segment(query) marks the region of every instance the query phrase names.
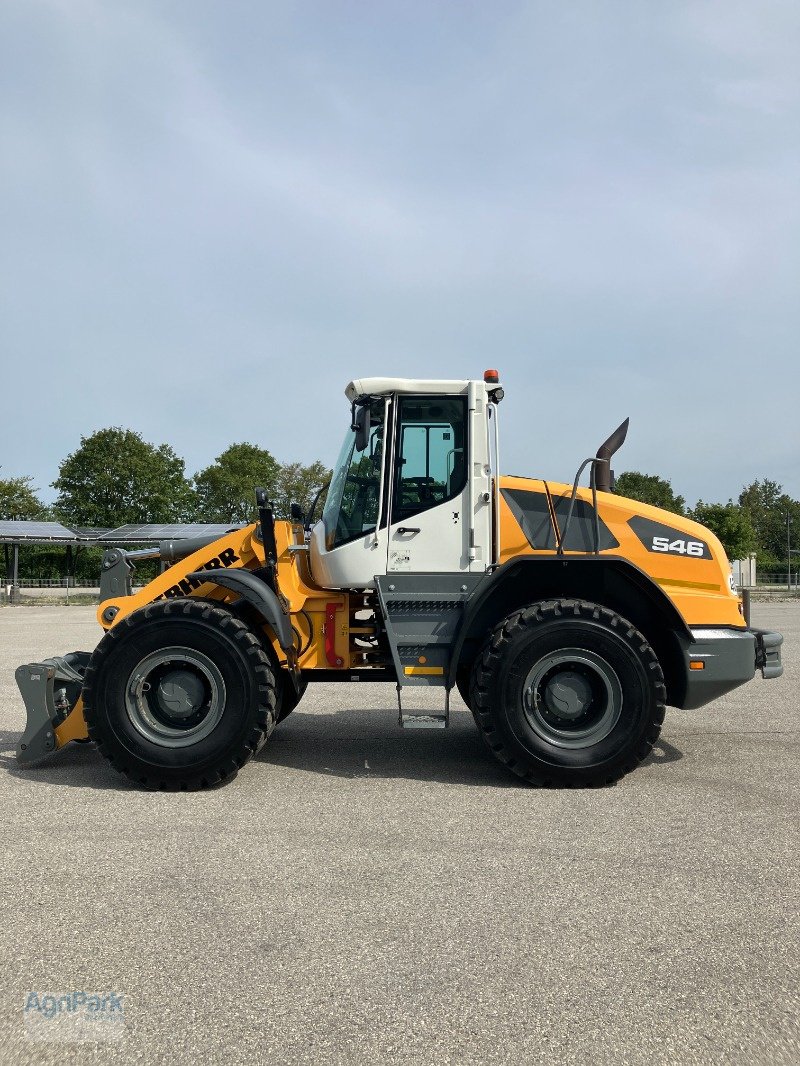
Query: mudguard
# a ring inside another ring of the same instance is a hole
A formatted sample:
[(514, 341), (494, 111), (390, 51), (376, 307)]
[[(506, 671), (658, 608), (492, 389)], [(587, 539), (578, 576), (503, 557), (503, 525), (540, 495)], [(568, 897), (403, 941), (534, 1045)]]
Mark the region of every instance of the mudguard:
[(263, 581), (246, 569), (215, 569), (189, 573), (186, 578), (202, 583), (215, 584), (235, 591), (252, 606), (272, 628), (284, 653), (291, 659), (294, 654), (294, 641), (290, 622), (273, 590)]

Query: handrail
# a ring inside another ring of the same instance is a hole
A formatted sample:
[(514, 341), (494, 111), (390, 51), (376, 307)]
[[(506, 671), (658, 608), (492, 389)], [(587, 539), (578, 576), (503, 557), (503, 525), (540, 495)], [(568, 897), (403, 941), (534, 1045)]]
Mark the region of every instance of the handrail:
[(599, 555), (600, 551), (600, 524), (597, 504), (596, 467), (597, 463), (610, 463), (610, 459), (595, 456), (586, 458), (579, 467), (574, 480), (567, 517), (557, 549), (556, 554), (560, 556), (564, 555), (565, 545), (574, 510), (580, 478), (587, 465), (591, 464), (590, 486), (592, 490), (595, 530), (595, 547), (594, 554)]

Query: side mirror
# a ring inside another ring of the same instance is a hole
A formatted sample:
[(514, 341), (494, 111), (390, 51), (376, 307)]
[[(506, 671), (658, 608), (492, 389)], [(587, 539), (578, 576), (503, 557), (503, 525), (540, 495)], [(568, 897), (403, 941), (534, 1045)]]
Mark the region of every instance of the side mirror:
[(367, 446), (369, 441), (370, 419), (370, 411), (367, 405), (356, 408), (352, 427), (356, 435), (355, 440), (355, 448), (357, 452), (363, 452)]

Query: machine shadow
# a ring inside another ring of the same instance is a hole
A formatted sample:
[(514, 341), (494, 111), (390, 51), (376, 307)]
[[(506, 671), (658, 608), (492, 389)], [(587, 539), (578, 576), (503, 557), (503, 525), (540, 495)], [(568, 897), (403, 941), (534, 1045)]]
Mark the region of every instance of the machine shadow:
[[(344, 710), (324, 715), (295, 713), (275, 731), (253, 764), (346, 779), (407, 780), (443, 784), (498, 788), (533, 788), (496, 761), (484, 745), (468, 715), (456, 714), (449, 730), (401, 730), (389, 720), (386, 710)], [(20, 734), (15, 731), (0, 731), (0, 768), (13, 777), (32, 784), (124, 791), (138, 790), (136, 785), (113, 769), (92, 744), (70, 744), (38, 765), (22, 768), (13, 753)], [(676, 762), (683, 758), (683, 752), (661, 738), (642, 766)]]
[(100, 755), (93, 743), (73, 743), (54, 753), (37, 765), (21, 767), (16, 758), (15, 750), (22, 731), (0, 731), (0, 768), (11, 776), (32, 784), (46, 784), (105, 790), (129, 791), (137, 787), (125, 777), (114, 770), (104, 757)]
[(385, 710), (348, 710), (321, 715), (296, 712), (279, 727), (256, 758), (257, 762), (321, 775), (346, 778), (403, 779), (440, 783), (509, 788), (530, 786), (513, 775), (492, 757), (479, 736), (470, 716), (457, 713), (451, 717), (451, 727), (441, 730), (415, 730), (399, 728)]
[[(403, 779), (441, 783), (508, 788), (533, 788), (530, 784), (515, 776), (492, 756), (479, 736), (470, 715), (458, 712), (451, 717), (451, 726), (446, 730), (402, 730), (387, 721), (386, 709), (378, 710), (342, 710), (324, 715), (305, 714), (298, 710), (279, 727), (256, 758), (258, 762), (322, 775), (348, 778)], [(683, 759), (684, 753), (660, 737), (643, 766), (672, 763)]]
[[(426, 782), (499, 787), (529, 787), (494, 760), (483, 744), (471, 721), (442, 731), (401, 731), (383, 711), (345, 711), (325, 716), (295, 712), (290, 719), (280, 725), (250, 766), (242, 769), (243, 780), (257, 765), (280, 767), (331, 777), (417, 780)], [(137, 790), (137, 786), (114, 770), (93, 744), (70, 744), (36, 765), (20, 767), (14, 752), (20, 733), (0, 730), (0, 769), (27, 783), (122, 791)]]
[(683, 752), (662, 737), (656, 742), (651, 753), (642, 763), (643, 766), (658, 764), (666, 764), (680, 761), (684, 757)]

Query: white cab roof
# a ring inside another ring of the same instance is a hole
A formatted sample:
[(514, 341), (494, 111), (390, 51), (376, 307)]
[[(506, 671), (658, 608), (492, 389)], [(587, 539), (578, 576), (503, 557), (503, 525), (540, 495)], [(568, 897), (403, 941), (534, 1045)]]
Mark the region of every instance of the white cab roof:
[[(373, 377), (352, 380), (346, 387), (345, 395), (351, 402), (360, 396), (396, 393), (427, 394), (444, 394), (451, 395), (466, 394), (469, 386), (469, 380), (438, 380)], [(487, 389), (498, 388), (497, 383), (487, 385), (481, 380), (475, 383)]]

